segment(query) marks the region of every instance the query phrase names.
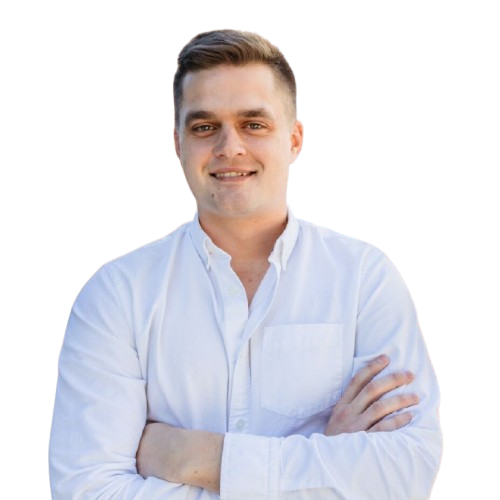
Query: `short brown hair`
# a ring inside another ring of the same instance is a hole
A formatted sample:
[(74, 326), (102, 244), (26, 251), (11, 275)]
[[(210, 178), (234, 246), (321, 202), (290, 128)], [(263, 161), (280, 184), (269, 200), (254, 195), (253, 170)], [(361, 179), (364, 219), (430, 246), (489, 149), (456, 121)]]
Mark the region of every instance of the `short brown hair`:
[(209, 69), (224, 64), (237, 66), (252, 63), (262, 63), (270, 67), (289, 93), (293, 115), (296, 115), (296, 83), (292, 69), (279, 49), (264, 38), (254, 33), (232, 30), (218, 30), (197, 34), (181, 51), (178, 58), (178, 65), (174, 80), (174, 94), (175, 126), (179, 126), (179, 112), (183, 95), (183, 81), (186, 73)]

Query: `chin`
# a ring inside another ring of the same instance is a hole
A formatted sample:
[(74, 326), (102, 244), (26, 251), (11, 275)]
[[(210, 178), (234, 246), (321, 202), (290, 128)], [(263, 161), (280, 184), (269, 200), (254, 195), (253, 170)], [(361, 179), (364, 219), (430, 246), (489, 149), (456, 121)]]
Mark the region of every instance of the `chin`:
[(229, 217), (236, 217), (247, 216), (251, 215), (255, 212), (259, 212), (259, 206), (246, 199), (233, 199), (229, 200), (219, 201), (214, 208), (215, 208), (220, 215), (225, 215)]

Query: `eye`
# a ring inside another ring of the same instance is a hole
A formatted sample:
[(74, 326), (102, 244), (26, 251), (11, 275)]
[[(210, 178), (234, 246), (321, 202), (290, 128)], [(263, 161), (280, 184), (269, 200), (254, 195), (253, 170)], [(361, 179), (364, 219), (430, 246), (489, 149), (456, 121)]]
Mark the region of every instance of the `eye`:
[(256, 122), (251, 122), (246, 124), (246, 127), (252, 130), (259, 130), (265, 127), (260, 123)]
[(196, 133), (207, 133), (212, 131), (216, 129), (215, 128), (213, 125), (207, 124), (197, 124), (199, 125), (195, 125), (192, 127), (192, 131)]

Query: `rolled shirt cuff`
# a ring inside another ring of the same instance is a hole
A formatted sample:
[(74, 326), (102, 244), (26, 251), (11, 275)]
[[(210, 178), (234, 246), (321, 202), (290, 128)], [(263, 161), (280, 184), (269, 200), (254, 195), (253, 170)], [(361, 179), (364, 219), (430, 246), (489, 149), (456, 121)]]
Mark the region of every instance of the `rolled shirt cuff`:
[(262, 499), (271, 500), (279, 498), (281, 465), (281, 443), (283, 438), (257, 436), (247, 434), (227, 433), (225, 437), (222, 457), (220, 495), (222, 500), (253, 500)]

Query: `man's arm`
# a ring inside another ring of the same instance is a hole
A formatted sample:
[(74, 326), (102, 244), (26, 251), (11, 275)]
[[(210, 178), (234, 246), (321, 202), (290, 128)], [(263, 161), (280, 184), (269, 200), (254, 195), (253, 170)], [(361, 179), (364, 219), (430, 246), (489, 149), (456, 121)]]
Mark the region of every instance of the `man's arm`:
[(220, 477), (224, 435), (212, 432), (178, 428), (164, 423), (151, 423), (146, 426), (142, 437), (137, 456), (137, 470), (145, 478), (156, 477), (169, 482), (197, 486), (216, 493), (220, 492)]
[(173, 499), (185, 499), (192, 487), (169, 483), (153, 477), (146, 480), (136, 472), (136, 453), (147, 418), (146, 383), (139, 360), (125, 298), (119, 292), (124, 288), (113, 265), (109, 264), (96, 273), (81, 291), (72, 309), (59, 362), (59, 376), (50, 443), (50, 480), (53, 500), (83, 498), (152, 500), (166, 498)]
[[(164, 423), (151, 423), (146, 426), (137, 455), (137, 465), (139, 473), (144, 477), (156, 477), (172, 482), (196, 486), (216, 492), (220, 492), (220, 472), (222, 457), (224, 435), (217, 433), (177, 428)], [(389, 363), (387, 356), (381, 355), (371, 362), (354, 376), (342, 397), (333, 409), (324, 433), (327, 436), (363, 431), (372, 432), (388, 432), (398, 429), (411, 422), (411, 412), (396, 413), (418, 403), (418, 395), (404, 394), (380, 399), (395, 389), (413, 381), (413, 374), (407, 372), (397, 373), (373, 380)]]

